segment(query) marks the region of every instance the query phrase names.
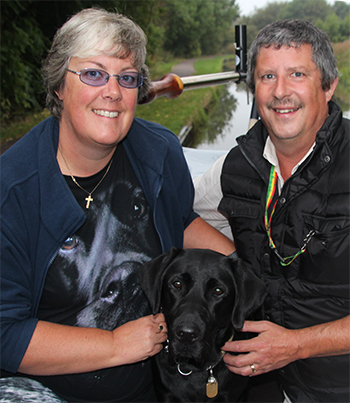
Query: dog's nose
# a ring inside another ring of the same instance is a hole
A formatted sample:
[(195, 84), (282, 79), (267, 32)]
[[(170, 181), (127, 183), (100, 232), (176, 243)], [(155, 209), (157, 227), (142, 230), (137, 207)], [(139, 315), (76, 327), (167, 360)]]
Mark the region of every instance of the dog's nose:
[(199, 335), (199, 329), (195, 326), (183, 326), (179, 328), (178, 328), (175, 333), (177, 338), (183, 343), (188, 344), (194, 343), (198, 339)]

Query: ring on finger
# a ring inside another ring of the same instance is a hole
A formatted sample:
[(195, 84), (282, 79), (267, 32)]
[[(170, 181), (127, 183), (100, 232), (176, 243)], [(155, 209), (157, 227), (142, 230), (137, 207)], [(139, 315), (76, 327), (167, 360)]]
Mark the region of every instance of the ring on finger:
[(159, 325), (158, 328), (159, 326), (159, 331), (162, 332), (164, 328), (163, 327), (160, 323)]
[(257, 372), (257, 371), (254, 364), (251, 364), (250, 367), (252, 370), (252, 372), (253, 374)]

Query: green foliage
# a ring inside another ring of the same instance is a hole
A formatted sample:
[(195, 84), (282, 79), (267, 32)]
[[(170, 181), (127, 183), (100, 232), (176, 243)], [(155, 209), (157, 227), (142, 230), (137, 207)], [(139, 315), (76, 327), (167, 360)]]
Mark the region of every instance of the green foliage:
[(233, 22), (237, 15), (237, 6), (235, 6), (235, 0), (214, 0), (210, 1), (204, 0), (191, 1), (175, 0), (170, 0), (166, 2), (167, 17), (166, 18), (167, 23), (165, 47), (172, 50), (175, 56), (191, 57), (212, 54), (217, 54), (230, 42), (234, 42), (233, 26)]
[(349, 37), (350, 33), (350, 10), (345, 17), (341, 20), (334, 12), (328, 15), (324, 20), (320, 19), (316, 20), (316, 25), (321, 29), (328, 33), (330, 38), (333, 43), (337, 43), (341, 42), (345, 40)]
[(280, 10), (279, 18), (283, 19), (287, 19), (294, 18), (307, 20), (314, 23), (319, 19), (324, 20), (327, 16), (333, 12), (332, 7), (324, 0), (317, 0), (317, 3), (313, 0), (293, 0), (292, 2), (286, 3), (284, 7)]
[[(158, 53), (162, 51), (164, 40), (164, 18), (165, 8), (162, 0), (130, 0), (128, 1), (114, 1), (114, 7), (121, 13), (125, 15), (142, 27), (148, 39), (148, 44), (147, 48), (148, 54), (148, 58), (147, 63), (150, 64), (152, 59), (154, 59)], [(102, 7), (106, 8), (104, 4), (100, 1)]]
[[(25, 110), (38, 109), (40, 105), (40, 95), (43, 96), (40, 75), (40, 71), (36, 68), (48, 42), (38, 27), (34, 18), (26, 14), (26, 10), (25, 3), (20, 1), (9, 1), (7, 2), (2, 2), (1, 13), (1, 28), (2, 32), (1, 39), (1, 103), (2, 118), (10, 117), (13, 110), (21, 111)], [(29, 4), (33, 2), (28, 1)]]
[(199, 75), (221, 72), (223, 69), (223, 64), (225, 59), (226, 61), (227, 56), (223, 55), (223, 56), (210, 57), (208, 58), (196, 60), (194, 64), (194, 67), (196, 71), (196, 74), (201, 74)]
[(350, 4), (343, 1), (336, 1), (334, 4), (333, 8), (335, 13), (340, 19), (344, 18), (344, 16), (348, 15), (350, 11)]
[[(163, 61), (171, 61), (175, 56), (180, 58), (225, 53), (229, 49), (234, 53), (232, 48), (234, 40), (234, 23), (242, 23), (247, 24), (248, 46), (263, 26), (282, 18), (302, 18), (310, 20), (328, 33), (333, 43), (340, 43), (350, 37), (350, 4), (343, 1), (336, 1), (332, 7), (326, 0), (317, 0), (317, 8), (314, 0), (300, 0), (271, 2), (266, 7), (257, 9), (253, 15), (237, 19), (239, 9), (236, 4), (237, 0), (88, 0), (63, 1), (59, 0), (42, 1), (0, 0), (1, 15), (1, 124), (7, 124), (21, 114), (43, 109), (45, 96), (41, 81), (41, 61), (45, 56), (56, 30), (72, 15), (84, 8), (99, 6), (108, 10), (117, 10), (131, 18), (143, 28), (148, 38), (148, 50), (147, 62), (152, 72), (152, 79), (159, 79), (166, 71), (167, 67), (158, 69), (164, 65)], [(344, 76), (349, 74), (343, 66)]]
[(194, 20), (197, 9), (196, 2), (184, 2), (185, 6), (181, 6), (181, 0), (170, 0), (167, 5), (169, 24), (166, 31), (166, 37), (165, 46), (173, 51), (176, 56), (180, 56), (183, 49), (184, 56), (200, 56), (199, 32), (200, 26), (199, 22)]

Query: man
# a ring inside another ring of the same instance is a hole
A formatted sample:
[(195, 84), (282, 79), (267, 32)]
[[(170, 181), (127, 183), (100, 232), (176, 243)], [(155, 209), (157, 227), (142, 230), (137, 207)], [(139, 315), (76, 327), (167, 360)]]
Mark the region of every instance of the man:
[(289, 20), (272, 23), (265, 27), (253, 42), (248, 55), (248, 84), (254, 94), (259, 114), (261, 118), (247, 134), (236, 139), (239, 145), (195, 182), (196, 192), (195, 211), (214, 224), (225, 216), (231, 228), (236, 245), (238, 256), (249, 262), (266, 285), (269, 293), (264, 304), (264, 321), (246, 321), (242, 331), (257, 333), (251, 340), (227, 342), (222, 350), (235, 354), (226, 354), (224, 360), (231, 371), (244, 376), (255, 376), (277, 369), (279, 377), (287, 402), (349, 402), (349, 362), (350, 340), (349, 298), (349, 120), (343, 118), (340, 107), (331, 100), (338, 82), (338, 73), (332, 48), (328, 36), (307, 21)]

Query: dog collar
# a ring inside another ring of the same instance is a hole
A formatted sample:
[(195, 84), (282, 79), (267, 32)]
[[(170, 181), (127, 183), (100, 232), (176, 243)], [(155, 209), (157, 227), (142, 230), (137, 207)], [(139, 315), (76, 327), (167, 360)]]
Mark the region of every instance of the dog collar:
[[(221, 355), (218, 361), (215, 365), (210, 366), (205, 370), (210, 372), (209, 373), (208, 378), (206, 385), (206, 396), (209, 398), (214, 398), (218, 393), (218, 383), (213, 373), (213, 369), (218, 365), (223, 358), (226, 353), (225, 351), (221, 350)], [(188, 376), (192, 374), (193, 372), (192, 370), (186, 373), (182, 371), (181, 372), (180, 364), (177, 364), (177, 369), (179, 373), (183, 376)], [(167, 343), (165, 347), (165, 352), (168, 352), (169, 346), (169, 342), (168, 338), (166, 343)], [(234, 332), (228, 341), (228, 342), (232, 341), (234, 336)]]
[[(212, 365), (207, 368), (206, 367), (206, 371), (212, 371), (219, 363), (222, 359), (226, 353), (225, 351), (221, 350), (221, 354), (219, 359), (217, 363), (214, 365)], [(177, 369), (180, 374), (184, 376), (188, 376), (192, 374), (193, 372), (192, 370), (186, 373), (184, 372), (180, 369), (180, 365), (181, 364), (177, 363)], [(167, 339), (164, 349), (167, 354), (169, 351), (169, 339)], [(228, 342), (232, 341), (234, 337), (234, 332), (231, 337), (226, 341)]]

